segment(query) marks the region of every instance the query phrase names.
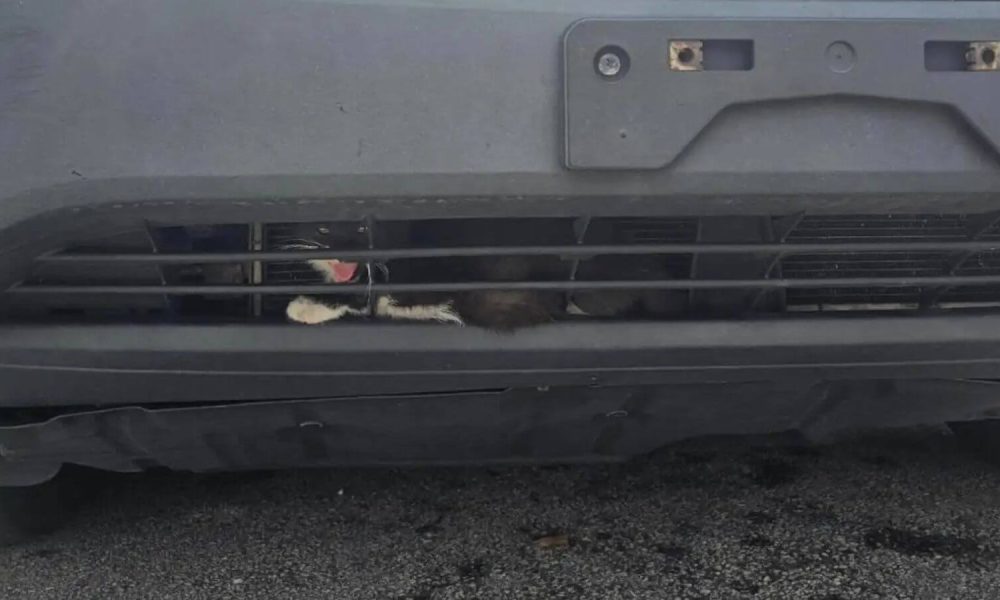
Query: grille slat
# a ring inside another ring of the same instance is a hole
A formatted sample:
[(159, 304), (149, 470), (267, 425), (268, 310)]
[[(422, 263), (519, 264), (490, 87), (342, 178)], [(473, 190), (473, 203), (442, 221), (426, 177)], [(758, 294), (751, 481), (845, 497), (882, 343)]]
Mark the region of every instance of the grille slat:
[(400, 258), (426, 258), (492, 256), (533, 256), (544, 255), (577, 256), (637, 254), (786, 254), (825, 252), (829, 253), (946, 251), (953, 252), (990, 250), (1000, 252), (1000, 241), (983, 240), (959, 242), (854, 242), (832, 244), (822, 247), (815, 244), (776, 243), (714, 244), (673, 243), (665, 244), (603, 245), (502, 246), (438, 248), (382, 249), (363, 250), (353, 249), (341, 251), (330, 249), (252, 252), (174, 253), (59, 253), (38, 257), (37, 263), (146, 263), (169, 264), (200, 263), (224, 263), (254, 261), (281, 261), (319, 259), (366, 260), (390, 260)]
[(853, 287), (869, 286), (896, 287), (974, 286), (1000, 284), (1000, 275), (933, 277), (901, 277), (889, 278), (875, 277), (792, 279), (695, 279), (673, 280), (607, 280), (479, 282), (394, 284), (278, 285), (170, 285), (154, 286), (18, 285), (7, 291), (12, 294), (41, 294), (46, 295), (69, 294), (133, 295), (152, 294), (224, 295), (233, 294), (320, 294), (361, 293), (369, 290), (381, 293), (476, 291), (483, 290), (584, 290), (607, 289), (686, 289), (715, 290), (767, 288), (771, 289)]

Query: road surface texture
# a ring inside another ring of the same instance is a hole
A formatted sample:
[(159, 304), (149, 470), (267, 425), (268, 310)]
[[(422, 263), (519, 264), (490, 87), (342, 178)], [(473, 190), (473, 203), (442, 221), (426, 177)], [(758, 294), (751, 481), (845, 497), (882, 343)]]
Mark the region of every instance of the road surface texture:
[(332, 470), (214, 476), (161, 473), (112, 477), (70, 525), (54, 534), (0, 550), (0, 599), (157, 598), (361, 599), (554, 598), (777, 598), (827, 600), (862, 598), (1000, 598), (1000, 470), (963, 452), (954, 439), (935, 430), (865, 436), (822, 447), (798, 447), (782, 438), (701, 440), (672, 447), (624, 465), (527, 468)]

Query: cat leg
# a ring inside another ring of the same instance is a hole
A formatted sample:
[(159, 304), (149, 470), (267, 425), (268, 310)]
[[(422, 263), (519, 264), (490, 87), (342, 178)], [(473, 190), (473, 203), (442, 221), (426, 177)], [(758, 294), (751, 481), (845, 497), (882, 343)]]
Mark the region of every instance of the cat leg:
[(392, 296), (383, 296), (378, 299), (376, 306), (376, 315), (393, 319), (423, 321), (432, 321), (451, 324), (464, 325), (463, 320), (455, 310), (451, 301), (435, 304), (423, 305), (401, 306)]
[(347, 305), (341, 304), (329, 305), (305, 296), (299, 296), (290, 302), (286, 309), (286, 315), (291, 321), (308, 324), (318, 324), (330, 321), (338, 320), (347, 315), (365, 315), (366, 311), (357, 309)]
[(456, 298), (457, 312), (470, 324), (501, 332), (510, 332), (523, 328), (539, 325), (553, 321), (555, 315), (562, 311), (560, 305), (564, 300), (563, 294), (538, 292), (530, 290), (486, 290), (458, 294)]

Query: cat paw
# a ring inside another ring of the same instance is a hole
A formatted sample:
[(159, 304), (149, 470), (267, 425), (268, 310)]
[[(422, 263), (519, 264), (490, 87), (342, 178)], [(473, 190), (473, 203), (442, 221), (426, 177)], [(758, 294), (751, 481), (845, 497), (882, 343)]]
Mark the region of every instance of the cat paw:
[(307, 324), (317, 324), (340, 319), (346, 315), (360, 312), (346, 305), (327, 305), (313, 299), (303, 296), (299, 296), (292, 300), (286, 308), (286, 314), (289, 319), (295, 322)]
[(451, 302), (450, 302), (434, 306), (431, 312), (434, 321), (459, 325), (464, 325), (464, 322), (461, 316), (456, 311)]
[(392, 296), (382, 296), (378, 301), (376, 308), (377, 315), (392, 319), (422, 321), (432, 321), (460, 325), (464, 325), (464, 321), (455, 309), (450, 301), (445, 303), (426, 305), (400, 306)]

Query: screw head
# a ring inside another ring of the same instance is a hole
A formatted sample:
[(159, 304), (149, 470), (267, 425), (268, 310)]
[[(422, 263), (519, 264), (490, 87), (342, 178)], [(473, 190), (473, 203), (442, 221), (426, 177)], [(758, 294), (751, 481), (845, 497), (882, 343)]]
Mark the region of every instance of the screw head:
[(610, 78), (618, 76), (621, 73), (623, 65), (621, 57), (617, 54), (609, 51), (600, 55), (597, 61), (597, 70), (602, 76)]

